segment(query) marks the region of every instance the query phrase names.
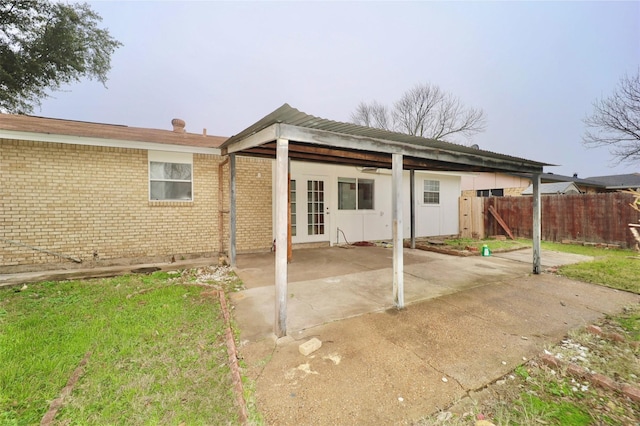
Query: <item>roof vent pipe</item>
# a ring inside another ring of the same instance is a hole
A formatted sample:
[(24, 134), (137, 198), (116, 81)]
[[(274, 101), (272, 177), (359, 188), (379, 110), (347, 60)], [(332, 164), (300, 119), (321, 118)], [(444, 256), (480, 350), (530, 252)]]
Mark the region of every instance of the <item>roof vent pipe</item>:
[(175, 119), (172, 119), (171, 123), (173, 127), (173, 131), (177, 133), (184, 133), (185, 131), (185, 126), (186, 124), (184, 120), (177, 118), (173, 118)]

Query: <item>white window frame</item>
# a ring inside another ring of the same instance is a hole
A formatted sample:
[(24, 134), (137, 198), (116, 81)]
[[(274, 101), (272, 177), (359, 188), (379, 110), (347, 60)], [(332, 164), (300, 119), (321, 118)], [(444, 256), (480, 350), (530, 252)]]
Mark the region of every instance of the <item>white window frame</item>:
[[(154, 202), (184, 202), (188, 203), (193, 202), (194, 198), (193, 185), (194, 176), (193, 163), (193, 154), (191, 153), (156, 151), (148, 151), (148, 200)], [(151, 184), (153, 181), (176, 182), (189, 182), (191, 185), (190, 192), (191, 196), (190, 199), (151, 199)], [(188, 164), (191, 169), (191, 179), (189, 180), (151, 179), (151, 163), (153, 162), (181, 164)]]
[[(441, 181), (434, 179), (423, 179), (422, 198), (422, 204), (428, 206), (439, 206), (441, 203)], [(431, 202), (425, 201), (425, 194), (437, 194), (438, 198), (438, 202)], [(437, 183), (437, 190), (430, 189), (432, 188), (427, 189), (427, 183), (433, 183)]]
[[(362, 212), (371, 211), (375, 210), (375, 179), (368, 178), (364, 178), (338, 177), (338, 192), (337, 190), (338, 200), (340, 197), (340, 183), (354, 183), (356, 188), (355, 191), (355, 208), (344, 208), (340, 207), (340, 201), (338, 201), (338, 210), (345, 212), (350, 211), (358, 211)], [(360, 185), (361, 181), (366, 181), (367, 183), (371, 183), (371, 208), (364, 208), (360, 206), (360, 192), (361, 190)], [(353, 182), (346, 182), (348, 181), (355, 181)]]

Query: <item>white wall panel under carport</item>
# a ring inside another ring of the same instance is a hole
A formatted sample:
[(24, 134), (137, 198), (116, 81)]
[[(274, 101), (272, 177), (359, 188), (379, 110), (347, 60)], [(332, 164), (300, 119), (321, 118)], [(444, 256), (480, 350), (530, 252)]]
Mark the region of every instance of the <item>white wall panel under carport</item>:
[[(291, 161), (291, 180), (296, 180), (297, 235), (292, 238), (293, 244), (309, 242), (326, 241), (331, 244), (344, 243), (345, 239), (351, 243), (359, 241), (387, 240), (392, 238), (391, 220), (392, 210), (391, 194), (392, 184), (391, 169), (365, 169), (358, 167), (306, 162)], [(416, 171), (415, 175), (416, 225), (416, 236), (454, 235), (458, 233), (458, 200), (460, 193), (460, 175), (451, 173), (439, 173)], [(338, 210), (338, 178), (374, 179), (374, 205), (372, 210)], [(309, 236), (306, 231), (307, 199), (306, 188), (307, 180), (323, 179), (325, 183), (325, 200), (324, 211), (325, 231), (324, 236)], [(404, 171), (403, 176), (404, 205), (403, 212), (403, 229), (406, 236), (410, 236), (410, 208), (409, 199), (410, 183), (409, 171)], [(424, 179), (440, 181), (440, 202), (436, 205), (424, 204), (423, 199)]]
[[(416, 237), (447, 235), (457, 235), (459, 231), (459, 209), (458, 204), (461, 191), (460, 186), (461, 178), (460, 174), (446, 173), (438, 173), (415, 171), (415, 211)], [(440, 182), (440, 204), (424, 204), (424, 180), (435, 180)], [(408, 195), (404, 200), (404, 236), (410, 236), (410, 203)], [(409, 195), (409, 172), (404, 172), (403, 183), (405, 193)]]

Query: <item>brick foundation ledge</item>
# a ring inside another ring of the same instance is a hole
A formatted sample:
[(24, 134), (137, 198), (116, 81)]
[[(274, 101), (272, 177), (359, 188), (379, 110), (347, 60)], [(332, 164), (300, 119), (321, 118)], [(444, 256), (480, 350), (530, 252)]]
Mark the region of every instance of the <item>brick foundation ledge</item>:
[(588, 381), (592, 385), (600, 387), (607, 390), (611, 390), (619, 392), (635, 402), (640, 402), (640, 388), (629, 384), (617, 382), (609, 377), (596, 373), (591, 373), (584, 368), (575, 364), (563, 361), (552, 355), (544, 354), (540, 356), (541, 362), (552, 368), (563, 369), (571, 376)]

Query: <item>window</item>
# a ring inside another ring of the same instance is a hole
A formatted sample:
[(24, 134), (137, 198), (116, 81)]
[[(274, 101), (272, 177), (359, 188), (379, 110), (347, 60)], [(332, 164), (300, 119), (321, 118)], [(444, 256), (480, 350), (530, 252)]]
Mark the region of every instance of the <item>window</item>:
[(149, 152), (149, 198), (153, 201), (192, 201), (192, 158), (191, 154), (177, 153), (153, 152)]
[(486, 190), (477, 190), (476, 193), (477, 197), (503, 196), (504, 196), (504, 189), (488, 189)]
[(338, 210), (374, 210), (374, 179), (343, 178), (338, 178)]
[(436, 205), (440, 203), (440, 182), (436, 180), (424, 180), (424, 184), (423, 201), (424, 204), (432, 204)]

